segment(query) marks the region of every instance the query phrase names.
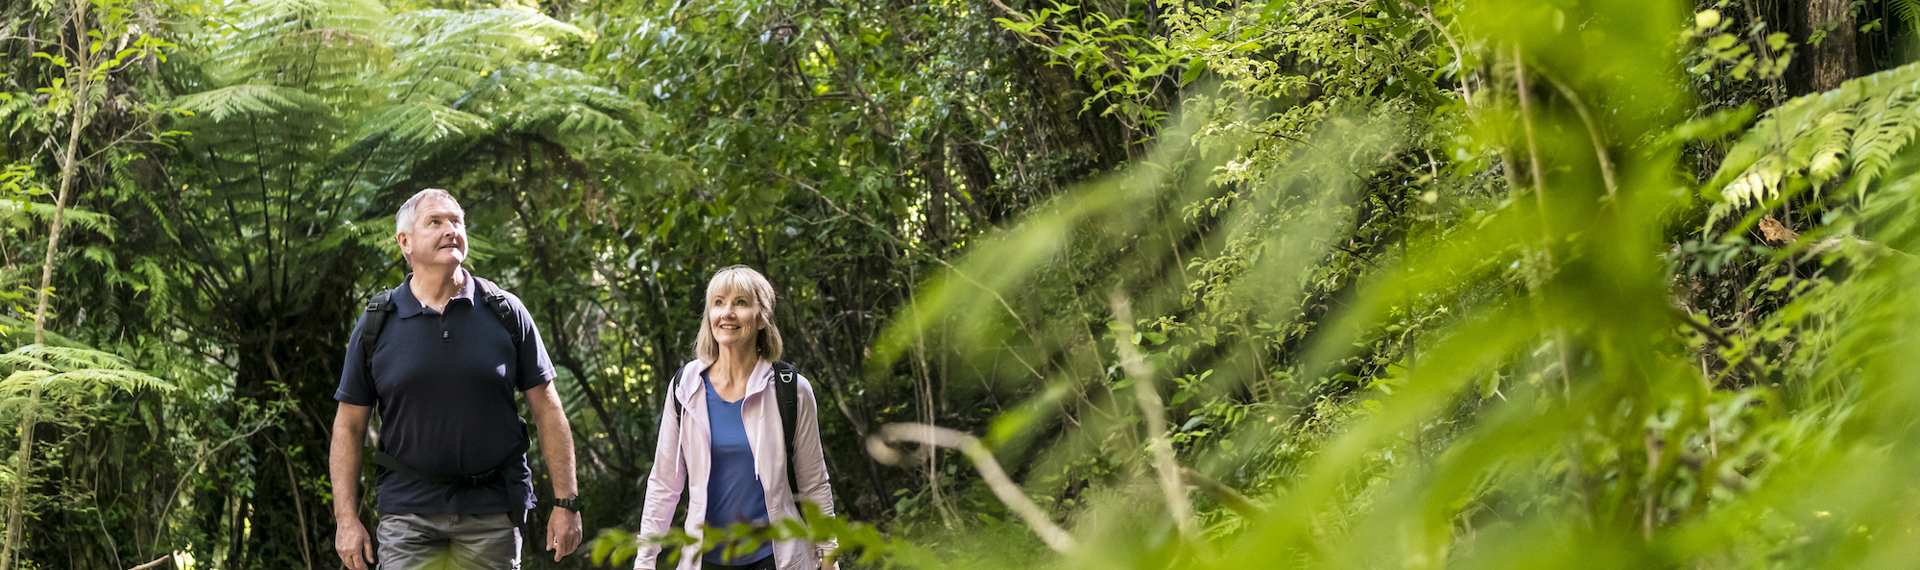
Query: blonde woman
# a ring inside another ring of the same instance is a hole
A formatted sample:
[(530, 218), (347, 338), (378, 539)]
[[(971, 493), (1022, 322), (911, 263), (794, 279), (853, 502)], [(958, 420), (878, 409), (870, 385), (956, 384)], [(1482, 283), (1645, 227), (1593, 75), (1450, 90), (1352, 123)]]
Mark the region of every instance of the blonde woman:
[[(818, 431), (816, 403), (809, 382), (780, 361), (783, 341), (774, 321), (775, 299), (772, 286), (762, 274), (740, 264), (717, 271), (707, 287), (695, 349), (696, 359), (679, 370), (670, 386), (641, 517), (641, 536), (654, 540), (666, 533), (683, 489), (689, 497), (685, 532), (700, 537), (703, 526), (728, 527), (737, 523), (762, 528), (780, 520), (801, 518), (800, 501), (816, 504), (825, 515), (833, 516), (831, 493)], [(746, 570), (835, 570), (825, 562), (837, 543), (794, 540), (760, 545), (755, 551), (742, 553), (740, 545), (712, 544), (688, 546), (681, 551), (679, 570), (741, 569)], [(634, 568), (654, 569), (660, 545), (641, 549)], [(793, 409), (792, 419), (783, 417), (782, 408)], [(782, 394), (790, 394), (790, 404), (779, 403)]]

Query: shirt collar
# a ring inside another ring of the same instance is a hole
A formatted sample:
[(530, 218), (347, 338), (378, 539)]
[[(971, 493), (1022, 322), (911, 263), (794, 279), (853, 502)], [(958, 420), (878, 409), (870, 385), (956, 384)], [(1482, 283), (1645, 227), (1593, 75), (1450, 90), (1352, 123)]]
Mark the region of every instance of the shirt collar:
[[(711, 368), (714, 362), (696, 358), (685, 370), (682, 381), (678, 383), (676, 396), (684, 402), (689, 401), (693, 396), (701, 391), (706, 384), (701, 377), (701, 373)], [(750, 395), (765, 390), (770, 386), (773, 373), (771, 363), (763, 358), (757, 362), (748, 380), (745, 394)]]
[[(413, 274), (409, 273), (397, 289), (393, 297), (397, 312), (397, 316), (403, 319), (427, 312), (427, 307), (415, 297), (411, 290), (410, 284)], [(459, 294), (448, 301), (447, 309), (453, 307), (455, 301), (465, 300), (469, 305), (473, 304), (475, 289), (475, 279), (462, 267), (460, 271), (464, 278), (464, 284)]]

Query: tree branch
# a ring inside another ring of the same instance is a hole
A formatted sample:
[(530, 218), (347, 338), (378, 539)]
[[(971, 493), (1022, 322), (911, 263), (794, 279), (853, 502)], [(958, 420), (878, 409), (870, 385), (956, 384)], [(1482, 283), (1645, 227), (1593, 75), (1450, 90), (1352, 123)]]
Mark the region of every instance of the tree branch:
[(890, 443), (903, 441), (959, 450), (971, 460), (996, 496), (1033, 529), (1048, 546), (1059, 553), (1069, 553), (1077, 547), (1075, 539), (1046, 515), (1003, 471), (990, 451), (975, 437), (952, 429), (917, 423), (892, 423), (881, 427), (875, 434), (867, 439), (867, 450), (877, 461), (891, 465), (899, 465), (908, 462), (909, 458), (891, 447)]

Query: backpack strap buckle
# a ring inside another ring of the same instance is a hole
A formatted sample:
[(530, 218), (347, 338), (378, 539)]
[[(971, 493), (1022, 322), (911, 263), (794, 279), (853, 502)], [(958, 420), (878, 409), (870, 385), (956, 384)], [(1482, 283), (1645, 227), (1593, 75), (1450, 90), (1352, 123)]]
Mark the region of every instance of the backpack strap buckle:
[(479, 474), (467, 475), (459, 476), (459, 480), (455, 482), (454, 487), (459, 488), (481, 488), (491, 486), (501, 479), (502, 472), (498, 467)]
[(783, 361), (776, 361), (771, 364), (780, 382), (774, 385), (778, 412), (782, 424), (788, 486), (789, 491), (797, 503), (800, 494), (795, 466), (795, 451), (794, 444), (798, 412), (796, 374), (795, 368), (790, 364)]

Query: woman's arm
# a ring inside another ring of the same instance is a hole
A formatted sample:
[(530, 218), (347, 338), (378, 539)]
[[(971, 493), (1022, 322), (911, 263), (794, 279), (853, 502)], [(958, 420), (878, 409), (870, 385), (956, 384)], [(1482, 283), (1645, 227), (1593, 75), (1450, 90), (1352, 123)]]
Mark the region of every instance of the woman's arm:
[[(648, 477), (640, 523), (640, 536), (642, 540), (658, 539), (667, 533), (686, 480), (686, 467), (680, 444), (680, 419), (675, 413), (674, 399), (678, 381), (669, 384), (668, 394), (662, 406), (662, 415), (652, 469)], [(635, 561), (635, 569), (653, 569), (661, 546), (653, 544), (641, 546)]]
[[(794, 449), (795, 475), (800, 489), (794, 492), (797, 499), (817, 505), (824, 516), (835, 516), (830, 484), (818, 427), (818, 405), (809, 381), (798, 374)], [(816, 557), (823, 561), (837, 546), (837, 540), (830, 539), (816, 544)]]

